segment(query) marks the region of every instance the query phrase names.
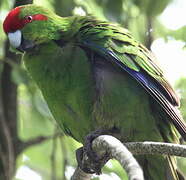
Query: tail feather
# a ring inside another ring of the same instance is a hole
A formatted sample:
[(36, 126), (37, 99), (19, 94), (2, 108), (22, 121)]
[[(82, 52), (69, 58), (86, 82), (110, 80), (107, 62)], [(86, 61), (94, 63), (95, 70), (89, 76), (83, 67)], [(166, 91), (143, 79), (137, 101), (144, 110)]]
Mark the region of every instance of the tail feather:
[(166, 172), (167, 180), (170, 180), (168, 179), (173, 180), (180, 180), (178, 175), (177, 170), (176, 159), (173, 157), (167, 156), (165, 157), (167, 162), (167, 167)]
[(186, 179), (183, 174), (183, 173), (178, 170), (177, 171), (177, 175), (178, 173), (179, 180), (186, 180)]

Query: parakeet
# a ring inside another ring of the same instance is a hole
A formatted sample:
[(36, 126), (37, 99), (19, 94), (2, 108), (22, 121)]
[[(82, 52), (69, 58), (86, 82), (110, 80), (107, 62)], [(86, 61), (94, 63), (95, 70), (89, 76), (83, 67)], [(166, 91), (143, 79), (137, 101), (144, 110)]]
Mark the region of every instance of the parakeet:
[[(157, 64), (152, 54), (131, 35), (129, 31), (116, 24), (111, 23), (99, 20), (91, 16), (81, 16), (61, 17), (50, 11), (42, 7), (35, 5), (27, 5), (17, 7), (9, 12), (3, 24), (4, 31), (7, 35), (11, 46), (22, 52), (23, 52), (23, 59), (26, 69), (41, 91), (55, 119), (63, 131), (78, 141), (84, 143), (84, 137), (92, 131), (98, 130), (103, 130), (109, 133), (114, 131), (114, 135), (123, 142), (142, 141), (147, 141), (170, 142), (178, 143), (179, 133), (186, 140), (186, 127), (177, 107), (179, 104), (179, 99), (171, 86), (164, 76), (162, 71)], [(175, 180), (182, 179), (178, 172), (176, 164), (173, 157), (168, 156), (146, 155), (136, 157), (144, 171), (145, 180)]]

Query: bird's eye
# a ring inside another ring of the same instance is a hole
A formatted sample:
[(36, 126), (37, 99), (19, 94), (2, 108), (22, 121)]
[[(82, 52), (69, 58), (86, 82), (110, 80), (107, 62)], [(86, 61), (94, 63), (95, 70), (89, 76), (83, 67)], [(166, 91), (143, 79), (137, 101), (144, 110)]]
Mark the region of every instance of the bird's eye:
[(26, 16), (25, 18), (28, 22), (32, 22), (33, 18), (32, 16)]

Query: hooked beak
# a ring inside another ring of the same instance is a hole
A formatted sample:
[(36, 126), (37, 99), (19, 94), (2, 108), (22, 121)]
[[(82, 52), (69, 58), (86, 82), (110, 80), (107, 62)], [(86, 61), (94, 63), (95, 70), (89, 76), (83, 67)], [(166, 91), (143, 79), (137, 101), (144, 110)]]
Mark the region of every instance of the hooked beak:
[(8, 38), (11, 45), (13, 47), (22, 52), (27, 51), (35, 46), (34, 42), (29, 40), (26, 40), (24, 39), (20, 30), (16, 30), (18, 31), (8, 33)]

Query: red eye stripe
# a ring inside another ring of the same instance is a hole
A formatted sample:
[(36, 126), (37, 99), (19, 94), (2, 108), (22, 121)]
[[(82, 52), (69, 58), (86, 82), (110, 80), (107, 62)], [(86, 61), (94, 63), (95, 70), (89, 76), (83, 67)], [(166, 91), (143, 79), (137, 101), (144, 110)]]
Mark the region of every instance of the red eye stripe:
[(36, 14), (32, 16), (33, 18), (33, 20), (44, 21), (42, 20), (47, 20), (48, 18), (44, 15), (40, 14)]
[(28, 23), (31, 23), (33, 21), (43, 21), (49, 19), (44, 15), (40, 14), (36, 14), (32, 16), (27, 16), (23, 18), (25, 19), (21, 19), (21, 23), (23, 24), (23, 28), (24, 26), (25, 25)]

